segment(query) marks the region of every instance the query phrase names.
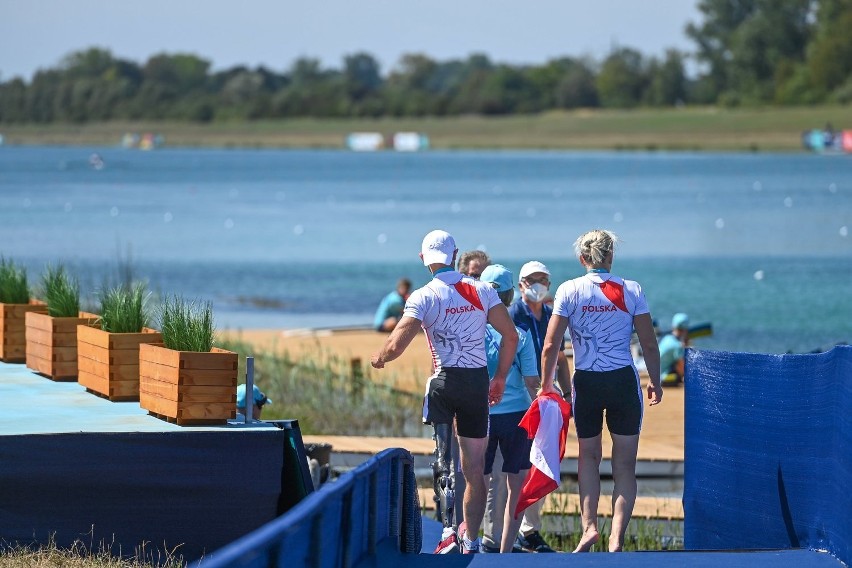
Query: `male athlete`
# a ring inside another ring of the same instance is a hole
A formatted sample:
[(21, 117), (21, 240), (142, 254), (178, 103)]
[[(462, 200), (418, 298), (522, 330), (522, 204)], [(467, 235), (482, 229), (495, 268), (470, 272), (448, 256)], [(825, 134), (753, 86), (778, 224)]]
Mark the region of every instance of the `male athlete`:
[[(518, 336), (507, 309), (491, 286), (462, 275), (453, 268), (458, 250), (452, 235), (437, 229), (426, 235), (422, 243), (420, 257), (433, 275), (433, 279), (423, 287), (413, 292), (407, 300), (402, 318), (379, 352), (372, 357), (371, 364), (377, 370), (401, 355), (422, 327), (425, 332), (432, 356), (433, 374), (428, 379), (424, 404), (424, 422), (434, 425), (436, 445), (435, 488), (440, 498), (444, 529), (441, 541), (435, 551), (440, 554), (458, 551), (460, 540), (463, 553), (479, 552), (478, 529), (482, 521), (485, 506), (484, 455), (488, 440), (489, 406), (501, 401), (507, 375), (517, 348)], [(453, 527), (454, 489), (454, 466), (451, 462), (450, 449), (453, 421), (457, 430), (462, 472), (466, 482), (463, 505), (464, 522), (459, 526), (457, 535)], [(486, 323), (490, 323), (502, 336), (496, 373), (489, 382), (484, 338)], [(467, 533), (466, 526), (471, 526), (472, 534)]]

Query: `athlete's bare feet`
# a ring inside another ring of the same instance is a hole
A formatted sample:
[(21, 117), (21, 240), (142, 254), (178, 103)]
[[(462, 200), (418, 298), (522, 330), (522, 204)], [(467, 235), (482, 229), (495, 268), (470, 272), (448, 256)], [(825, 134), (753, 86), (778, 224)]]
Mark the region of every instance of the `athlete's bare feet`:
[(582, 552), (589, 552), (592, 546), (598, 542), (599, 538), (599, 534), (596, 527), (589, 527), (584, 532), (577, 546), (573, 552), (575, 553)]
[(623, 544), (615, 541), (615, 539), (611, 537), (609, 543), (609, 552), (622, 552), (623, 548)]

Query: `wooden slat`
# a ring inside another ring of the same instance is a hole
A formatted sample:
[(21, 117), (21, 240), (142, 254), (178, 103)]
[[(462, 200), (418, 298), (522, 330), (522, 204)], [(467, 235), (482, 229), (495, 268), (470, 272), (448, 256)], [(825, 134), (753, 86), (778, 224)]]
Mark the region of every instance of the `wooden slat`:
[(26, 347), (25, 343), (19, 343), (15, 344), (9, 343), (0, 344), (0, 360), (7, 362), (20, 362), (26, 360)]
[(53, 319), (45, 313), (28, 312), (25, 316), (26, 327), (51, 332), (53, 331)]
[(78, 374), (77, 361), (69, 362), (54, 361), (51, 375), (51, 378), (58, 381), (61, 380), (75, 380)]
[(93, 393), (100, 395), (113, 401), (121, 400), (124, 401), (133, 401), (139, 399), (139, 385), (138, 381), (124, 381), (108, 380), (84, 371), (80, 369), (77, 382)]
[(178, 418), (190, 420), (205, 420), (210, 419), (227, 421), (227, 419), (236, 417), (235, 404), (213, 403), (180, 403), (180, 408)]
[(151, 395), (142, 390), (142, 385), (140, 382), (140, 406), (144, 409), (154, 413), (174, 418), (178, 417), (178, 405), (177, 401), (172, 401)]
[(109, 380), (89, 372), (80, 367), (78, 370), (78, 383), (86, 388), (109, 397)]
[(78, 359), (78, 366), (81, 371), (85, 371), (107, 380), (128, 381), (139, 381), (139, 364), (121, 365), (112, 365), (81, 356)]
[(140, 358), (165, 366), (186, 369), (193, 369), (202, 370), (211, 369), (215, 370), (228, 368), (237, 371), (238, 354), (217, 348), (213, 348), (212, 352), (202, 353), (170, 350), (159, 345), (142, 344), (140, 348)]
[(218, 402), (236, 404), (236, 386), (209, 386), (181, 385), (171, 382), (155, 380), (149, 377), (145, 377), (140, 380), (140, 390), (152, 395), (175, 401)]
[(26, 357), (26, 367), (40, 373), (46, 375), (52, 375), (53, 367), (53, 362), (33, 354), (28, 351)]
[(28, 328), (26, 331), (26, 341), (48, 346), (63, 347), (68, 347), (72, 346), (76, 347), (77, 337), (76, 331), (71, 333), (63, 332), (51, 332), (35, 328)]
[(144, 343), (162, 343), (162, 334), (152, 330), (153, 331), (138, 333), (116, 333), (110, 334), (110, 349), (121, 350), (130, 350), (138, 352), (139, 346)]
[(77, 358), (77, 350), (76, 345), (73, 347), (53, 347), (36, 343), (28, 342), (26, 348), (28, 357), (31, 352), (35, 356), (51, 361), (62, 362), (76, 362)]
[(177, 368), (152, 362), (144, 359), (140, 352), (140, 378), (149, 378), (153, 380), (168, 382), (176, 382), (181, 385), (218, 386), (236, 386), (237, 378), (237, 369), (220, 370), (208, 369), (201, 370)]
[(224, 423), (230, 418), (235, 417), (236, 413), (235, 407), (231, 404), (221, 404), (199, 403), (187, 405), (173, 401), (162, 399), (140, 391), (140, 406), (150, 412), (168, 417), (177, 419), (179, 425), (183, 420), (196, 421), (203, 423), (217, 424)]
[(98, 328), (85, 325), (79, 325), (77, 329), (78, 337), (78, 341), (90, 344), (105, 349), (127, 349), (138, 350), (138, 346), (142, 343), (158, 343), (162, 341), (162, 337), (160, 333), (152, 330), (148, 332), (134, 333), (110, 333)]
[(47, 314), (47, 307), (44, 305), (22, 304), (14, 304), (0, 303), (0, 319), (8, 320), (25, 321), (26, 313), (30, 312)]

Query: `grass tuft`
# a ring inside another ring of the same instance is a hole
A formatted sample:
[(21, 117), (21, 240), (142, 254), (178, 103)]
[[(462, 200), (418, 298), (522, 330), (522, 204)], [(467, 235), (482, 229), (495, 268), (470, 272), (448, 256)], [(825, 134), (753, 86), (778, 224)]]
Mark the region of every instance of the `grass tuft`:
[(212, 306), (211, 302), (198, 303), (194, 301), (189, 302), (178, 296), (174, 296), (165, 299), (160, 308), (160, 328), (165, 346), (170, 349), (179, 351), (208, 352), (213, 348), (215, 330), (212, 311)]
[(30, 545), (12, 544), (0, 541), (0, 566), (7, 568), (181, 568), (187, 565), (183, 557), (175, 550), (155, 550), (145, 544), (137, 547), (134, 554), (129, 556), (114, 543), (103, 542), (97, 547), (87, 544), (81, 540), (74, 541), (68, 548), (59, 547), (52, 535), (47, 543)]
[(7, 260), (0, 255), (0, 303), (17, 304), (24, 304), (28, 303), (30, 299), (30, 295), (25, 268), (17, 266), (12, 260)]
[(80, 309), (80, 293), (79, 282), (68, 275), (63, 265), (59, 264), (55, 266), (48, 264), (42, 277), (42, 285), (44, 297), (48, 308), (48, 314), (53, 317), (78, 317)]
[(100, 292), (101, 313), (100, 320), (101, 330), (112, 333), (140, 333), (144, 327), (148, 327), (150, 319), (147, 307), (147, 302), (150, 295), (144, 283), (138, 283), (134, 285), (120, 285)]
[(368, 364), (354, 365), (319, 350), (315, 353), (302, 355), (298, 359), (276, 349), (260, 350), (238, 338), (229, 337), (221, 343), (221, 347), (240, 354), (240, 369), (237, 376), (245, 376), (245, 356), (254, 356), (254, 382), (275, 402), (264, 407), (262, 419), (298, 418), (301, 432), (305, 434), (318, 434), (429, 437), (432, 429), (422, 424), (422, 397), (393, 388), (390, 384), (380, 382), (369, 375)]

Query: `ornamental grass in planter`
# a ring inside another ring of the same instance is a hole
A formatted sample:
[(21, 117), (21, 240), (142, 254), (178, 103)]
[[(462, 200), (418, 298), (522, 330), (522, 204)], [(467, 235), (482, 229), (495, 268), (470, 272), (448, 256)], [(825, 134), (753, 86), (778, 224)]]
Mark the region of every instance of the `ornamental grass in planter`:
[(47, 304), (47, 313), (28, 312), (25, 317), (26, 355), (26, 363), (27, 367), (54, 380), (76, 380), (78, 372), (77, 353), (77, 329), (79, 325), (92, 326), (96, 325), (97, 315), (80, 311), (80, 294), (78, 282), (69, 276), (62, 265), (47, 267), (42, 277), (43, 296)]
[(182, 425), (222, 424), (235, 417), (238, 354), (213, 347), (215, 330), (211, 303), (188, 302), (179, 297), (165, 299), (160, 310), (160, 325), (163, 341), (162, 345), (140, 344), (140, 406), (156, 416)]
[(26, 351), (25, 318), (27, 312), (47, 313), (47, 308), (43, 302), (31, 299), (26, 270), (22, 267), (16, 266), (13, 261), (0, 257), (0, 360), (7, 362), (24, 362), (26, 358)]
[(79, 382), (90, 392), (113, 401), (139, 401), (139, 346), (144, 343), (162, 343), (162, 334), (148, 327), (150, 316), (147, 304), (150, 295), (143, 282), (133, 286), (123, 285), (100, 292), (101, 313), (97, 327), (79, 325), (77, 331)]

